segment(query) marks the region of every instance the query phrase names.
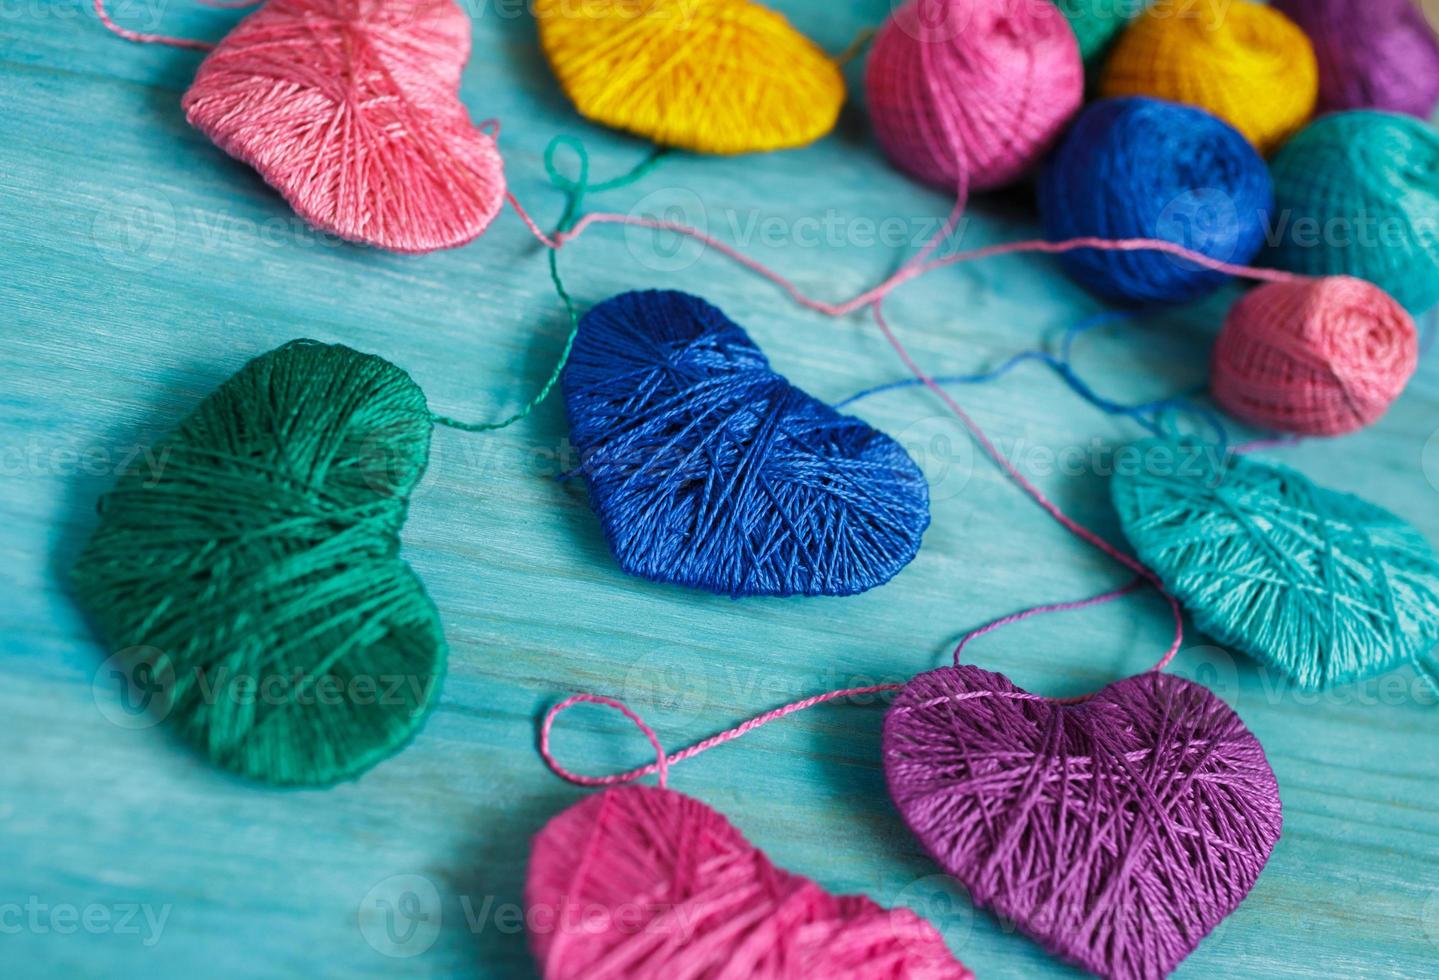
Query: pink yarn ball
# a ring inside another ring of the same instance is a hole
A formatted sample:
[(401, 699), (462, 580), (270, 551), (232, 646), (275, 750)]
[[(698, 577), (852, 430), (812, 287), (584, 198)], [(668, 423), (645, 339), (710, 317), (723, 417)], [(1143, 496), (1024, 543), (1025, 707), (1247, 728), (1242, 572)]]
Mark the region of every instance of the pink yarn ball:
[(1211, 386), (1216, 401), (1237, 418), (1270, 429), (1306, 435), (1336, 435), (1357, 430), (1378, 420), (1403, 390), (1416, 368), (1418, 352), (1416, 327), (1409, 313), (1385, 291), (1366, 281), (1344, 275), (1316, 279), (1264, 284), (1249, 293), (1232, 307), (1213, 351)]
[(982, 190), (1009, 183), (1029, 169), (1053, 142), (1083, 101), (1084, 71), (1076, 36), (1056, 4), (1033, 0), (911, 0), (885, 23), (874, 40), (866, 71), (867, 100), (876, 135), (887, 154), (898, 167), (925, 182), (951, 191), (967, 180), (967, 188)]

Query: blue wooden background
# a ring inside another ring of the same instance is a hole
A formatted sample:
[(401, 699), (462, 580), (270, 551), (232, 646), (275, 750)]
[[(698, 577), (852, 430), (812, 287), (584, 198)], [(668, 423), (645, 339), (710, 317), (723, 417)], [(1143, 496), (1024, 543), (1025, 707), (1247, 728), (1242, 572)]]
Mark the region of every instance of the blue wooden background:
[[(116, 469), (252, 356), (300, 335), (341, 342), (390, 358), (414, 374), (438, 412), (481, 420), (516, 409), (550, 368), (565, 329), (537, 247), (508, 211), (479, 242), (451, 252), (410, 259), (337, 244), (307, 229), (259, 179), (186, 126), (178, 104), (198, 54), (125, 44), (102, 31), (83, 0), (0, 1), (0, 455), (0, 650), (0, 969), (9, 976), (532, 975), (518, 908), (530, 835), (582, 792), (552, 777), (533, 750), (537, 715), (575, 689), (623, 696), (675, 747), (787, 699), (838, 686), (902, 678), (937, 664), (964, 628), (1031, 602), (1084, 596), (1125, 578), (1113, 564), (1070, 538), (996, 474), (925, 392), (903, 390), (869, 400), (859, 411), (912, 448), (934, 481), (933, 525), (918, 559), (889, 586), (852, 599), (733, 602), (625, 578), (611, 562), (580, 485), (549, 480), (565, 462), (564, 414), (555, 399), (510, 431), (484, 438), (441, 429), (404, 533), (405, 551), (441, 609), (452, 652), (441, 705), (411, 748), (354, 783), (325, 792), (267, 790), (221, 774), (156, 727), (135, 727), (63, 582)], [(1250, 900), (1180, 968), (1179, 976), (1416, 977), (1439, 975), (1439, 712), (1409, 672), (1319, 697), (1306, 697), (1193, 634), (1175, 668), (1220, 690), (1264, 742), (1283, 789), (1286, 831)], [(920, 852), (888, 805), (878, 758), (881, 707), (836, 704), (796, 717), (677, 768), (672, 785), (717, 807), (779, 862), (837, 891), (859, 891), (927, 914), (981, 978), (1071, 974), (1013, 930), (972, 908)], [(827, 297), (848, 296), (888, 272), (949, 204), (889, 169), (852, 106), (833, 135), (807, 150), (735, 159), (672, 158), (640, 185), (594, 200), (593, 206), (700, 221)], [(737, 317), (793, 381), (830, 400), (903, 373), (867, 318), (833, 321), (798, 312), (769, 287), (694, 249), (611, 228), (595, 232), (561, 257), (567, 281), (584, 305), (631, 287), (672, 286), (702, 293)], [(1101, 308), (1041, 258), (1012, 258), (937, 272), (889, 305), (895, 324), (928, 368), (949, 373), (984, 368)], [(551, 80), (520, 0), (466, 0), (476, 37), (462, 95), (474, 118), (499, 117), (510, 183), (546, 223), (562, 203), (542, 177), (542, 148), (559, 132), (584, 138), (600, 177), (620, 172), (647, 152), (643, 143), (583, 124)], [(1100, 451), (1139, 435), (1135, 426), (1098, 415), (1037, 367), (960, 396), (1010, 455), (1078, 517), (1113, 535)], [(1017, 626), (974, 646), (974, 659), (1044, 693), (1076, 694), (1149, 666), (1167, 642), (1165, 609), (1144, 593), (1102, 609)], [(1439, 539), (1439, 368), (1431, 356), (1396, 409), (1370, 432), (1275, 453), (1323, 482), (1370, 497)], [(1080, 366), (1110, 396), (1148, 398), (1199, 383), (1228, 296), (1109, 332), (1084, 346)], [(571, 764), (598, 770), (644, 759), (642, 741), (598, 711), (572, 717), (560, 744)], [(887, 13), (886, 0), (779, 0), (798, 27), (832, 51)], [(130, 26), (215, 39), (239, 15), (168, 0), (118, 0), (115, 14)], [(1034, 234), (1024, 190), (976, 202), (964, 234), (967, 246)], [(1101, 464), (1059, 473), (1048, 454), (1077, 452)]]

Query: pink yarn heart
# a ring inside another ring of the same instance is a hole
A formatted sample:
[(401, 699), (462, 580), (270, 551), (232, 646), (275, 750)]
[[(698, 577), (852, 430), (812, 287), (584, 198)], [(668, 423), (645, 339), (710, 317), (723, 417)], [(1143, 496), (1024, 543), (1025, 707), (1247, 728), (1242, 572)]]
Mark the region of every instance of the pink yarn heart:
[(973, 980), (973, 975), (953, 958), (937, 931), (907, 909), (886, 910), (863, 896), (833, 896), (813, 882), (775, 867), (718, 812), (691, 797), (663, 788), (625, 786), (592, 795), (551, 820), (534, 842), (525, 896), (532, 946), (545, 980), (885, 980)]
[(228, 153), (252, 165), (310, 224), (344, 238), (399, 252), (419, 253), (463, 244), (482, 234), (500, 207), (505, 193), (502, 161), (492, 136), (475, 128), (458, 98), (458, 84), (470, 50), (470, 20), (452, 0), (273, 0), (238, 25), (203, 63), (183, 102), (189, 121)]
[(1173, 675), (1152, 672), (1117, 682), (1079, 703), (1061, 703), (1024, 692), (1004, 677), (971, 666), (922, 673), (905, 686), (885, 718), (884, 762), (891, 795), (907, 824), (936, 861), (969, 889), (975, 903), (1011, 920), (1047, 949), (1101, 976), (1121, 980), (1165, 977), (1249, 893), (1280, 835), (1282, 818), (1277, 782), (1259, 743), (1230, 708), (1203, 687)]

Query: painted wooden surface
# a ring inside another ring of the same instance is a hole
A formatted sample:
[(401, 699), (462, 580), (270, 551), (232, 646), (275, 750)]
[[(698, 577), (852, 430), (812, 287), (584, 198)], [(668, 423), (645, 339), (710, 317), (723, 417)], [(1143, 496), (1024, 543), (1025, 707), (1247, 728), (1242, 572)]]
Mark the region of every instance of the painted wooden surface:
[[(63, 582), (117, 466), (162, 433), (248, 358), (296, 336), (342, 341), (408, 368), (439, 412), (484, 420), (515, 409), (550, 369), (565, 329), (537, 247), (509, 212), (475, 245), (407, 259), (340, 245), (308, 230), (258, 178), (187, 127), (177, 104), (198, 55), (122, 43), (100, 30), (83, 0), (11, 0), (0, 5), (0, 297), (4, 375), (0, 388), (0, 650), (0, 961), (7, 976), (532, 976), (519, 909), (529, 836), (581, 792), (552, 777), (533, 750), (537, 715), (565, 693), (588, 689), (623, 696), (675, 747), (800, 694), (916, 673), (937, 663), (964, 628), (1031, 602), (1084, 596), (1123, 579), (1116, 566), (1071, 539), (997, 475), (925, 393), (905, 390), (869, 400), (860, 413), (913, 448), (934, 481), (934, 521), (919, 558), (890, 585), (854, 599), (733, 602), (628, 579), (612, 563), (580, 486), (549, 479), (565, 464), (565, 425), (555, 399), (508, 432), (481, 438), (441, 429), (404, 533), (405, 551), (441, 608), (452, 653), (440, 707), (411, 748), (355, 783), (326, 792), (272, 792), (220, 774), (156, 727), (136, 729)], [(1316, 698), (1300, 697), (1250, 663), (1191, 635), (1175, 669), (1218, 688), (1264, 742), (1283, 789), (1286, 831), (1252, 897), (1180, 968), (1181, 977), (1439, 976), (1439, 713), (1410, 672)], [(672, 785), (719, 808), (779, 862), (837, 891), (856, 890), (927, 914), (981, 978), (1070, 974), (1019, 934), (972, 908), (920, 852), (889, 807), (878, 762), (880, 706), (835, 705), (808, 712), (677, 768)], [(851, 295), (889, 270), (948, 206), (888, 168), (852, 106), (834, 135), (808, 150), (739, 159), (672, 158), (641, 184), (594, 200), (594, 206), (703, 222), (827, 298)], [(585, 305), (629, 287), (670, 286), (701, 292), (743, 322), (782, 373), (827, 400), (902, 375), (869, 321), (808, 316), (710, 254), (604, 229), (562, 255), (564, 276)], [(1013, 258), (943, 271), (903, 291), (889, 307), (894, 322), (928, 368), (955, 373), (988, 366), (1100, 308), (1042, 258)], [(475, 51), (462, 94), (474, 118), (498, 117), (512, 188), (547, 223), (561, 204), (542, 176), (541, 151), (558, 132), (582, 136), (602, 177), (619, 172), (646, 153), (642, 143), (582, 124), (550, 79), (523, 4), (464, 0), (475, 21)], [(1113, 535), (1101, 452), (1139, 433), (1078, 403), (1051, 375), (1031, 368), (960, 396), (1017, 463), (1076, 516)], [(981, 641), (973, 658), (1045, 693), (1079, 693), (1148, 666), (1166, 645), (1166, 613), (1152, 594), (1025, 625)], [(1430, 356), (1394, 413), (1365, 434), (1276, 453), (1323, 482), (1373, 498), (1439, 539), (1439, 364)], [(1137, 400), (1198, 384), (1227, 295), (1089, 341), (1080, 366), (1108, 395)], [(598, 771), (645, 758), (639, 737), (597, 711), (569, 721), (559, 747), (574, 766)], [(832, 51), (888, 12), (884, 1), (783, 0), (796, 25)], [(115, 13), (130, 26), (216, 38), (237, 15), (180, 2), (120, 0)], [(1033, 234), (1032, 209), (1023, 190), (978, 202), (964, 233), (967, 246)]]

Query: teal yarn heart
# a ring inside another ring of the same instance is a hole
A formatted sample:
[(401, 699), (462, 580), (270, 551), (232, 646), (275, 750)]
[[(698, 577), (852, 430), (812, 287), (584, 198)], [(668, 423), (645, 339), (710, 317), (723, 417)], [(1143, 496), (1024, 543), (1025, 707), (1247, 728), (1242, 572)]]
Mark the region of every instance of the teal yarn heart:
[(1273, 235), (1264, 261), (1280, 269), (1316, 276), (1344, 274), (1366, 279), (1386, 290), (1413, 314), (1421, 314), (1439, 301), (1439, 135), (1424, 122), (1406, 115), (1368, 110), (1337, 113), (1321, 117), (1293, 138), (1271, 162), (1275, 199)]
[(418, 729), (437, 696), (447, 652), (437, 612), (416, 575), (397, 554), (409, 494), (426, 467), (432, 421), (423, 394), (405, 372), (378, 357), (337, 345), (296, 341), (254, 359), (205, 399), (155, 450), (159, 472), (126, 472), (100, 503), (101, 521), (73, 570), (73, 588), (110, 648), (122, 653), (129, 668), (163, 680), (166, 721), (187, 741), (225, 769), (273, 784), (315, 786), (353, 777), (398, 750)]
[(929, 521), (928, 490), (922, 473), (898, 443), (856, 418), (839, 413), (781, 378), (744, 331), (708, 302), (675, 290), (622, 293), (596, 306), (582, 319), (562, 382), (572, 442), (610, 549), (625, 572), (654, 581), (688, 586), (730, 596), (852, 595), (888, 581), (914, 557)]
[(1234, 455), (1224, 460), (1198, 444), (1147, 440), (1132, 448), (1141, 465), (1116, 469), (1111, 493), (1123, 530), (1137, 554), (1185, 606), (1201, 631), (1279, 670), (1302, 688), (1311, 690), (1351, 683), (1411, 662), (1431, 681), (1437, 677), (1428, 653), (1439, 638), (1439, 557), (1420, 533), (1390, 512), (1357, 497), (1321, 488), (1291, 469)]

